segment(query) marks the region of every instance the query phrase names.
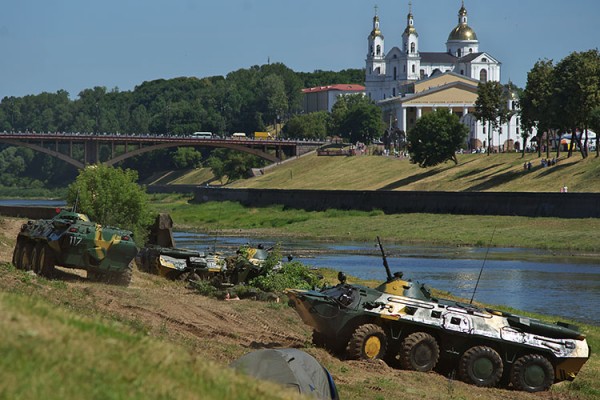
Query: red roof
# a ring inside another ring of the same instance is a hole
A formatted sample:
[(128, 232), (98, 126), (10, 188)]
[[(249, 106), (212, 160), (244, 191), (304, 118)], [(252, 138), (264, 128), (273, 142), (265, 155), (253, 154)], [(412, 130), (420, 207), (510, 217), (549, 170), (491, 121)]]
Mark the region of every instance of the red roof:
[(361, 85), (351, 84), (336, 84), (334, 85), (321, 86), (310, 88), (302, 89), (302, 93), (308, 93), (328, 91), (332, 90), (343, 91), (350, 91), (357, 92), (364, 91), (365, 87)]

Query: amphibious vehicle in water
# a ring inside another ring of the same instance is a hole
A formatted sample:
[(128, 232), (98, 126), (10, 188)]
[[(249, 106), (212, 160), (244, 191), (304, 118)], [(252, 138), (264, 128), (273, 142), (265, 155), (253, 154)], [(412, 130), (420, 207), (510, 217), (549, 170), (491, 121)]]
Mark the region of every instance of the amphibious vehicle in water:
[(38, 274), (49, 277), (53, 275), (56, 266), (86, 270), (89, 278), (127, 286), (131, 281), (132, 267), (132, 262), (137, 252), (137, 248), (134, 242), (132, 232), (115, 227), (102, 226), (91, 221), (85, 214), (64, 210), (58, 210), (58, 214), (51, 219), (30, 220), (22, 226), (17, 238), (12, 260), (13, 264), (19, 269), (32, 270)]
[(346, 283), (344, 273), (339, 273), (340, 284), (317, 291), (289, 289), (287, 293), (291, 304), (306, 324), (313, 327), (313, 344), (339, 352), (352, 359), (384, 359), (391, 365), (418, 371), (457, 371), (460, 378), (466, 382), (483, 387), (493, 387), (499, 384), (510, 385), (515, 389), (533, 392), (546, 390), (555, 382), (573, 379), (590, 356), (590, 350), (584, 335), (574, 326), (559, 322), (551, 324), (509, 313), (433, 297), (426, 285), (403, 279), (401, 273), (391, 274), (380, 243), (388, 280), (375, 289)]

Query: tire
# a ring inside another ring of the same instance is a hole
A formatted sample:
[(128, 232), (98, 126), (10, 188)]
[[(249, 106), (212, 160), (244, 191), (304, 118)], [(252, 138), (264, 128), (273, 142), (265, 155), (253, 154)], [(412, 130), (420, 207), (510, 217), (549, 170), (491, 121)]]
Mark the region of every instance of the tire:
[(129, 263), (126, 268), (119, 272), (117, 272), (106, 274), (107, 282), (108, 283), (120, 286), (129, 286), (132, 278), (132, 263)]
[(23, 241), (18, 239), (15, 245), (12, 258), (12, 263), (17, 269), (21, 269), (21, 253), (23, 246)]
[(547, 358), (541, 355), (535, 354), (530, 354), (521, 357), (515, 361), (512, 367), (510, 381), (515, 389), (530, 392), (547, 391), (554, 382), (555, 375), (553, 366)]
[(21, 269), (27, 270), (28, 271), (33, 269), (33, 257), (34, 243), (30, 241), (27, 241), (22, 248), (20, 260), (21, 262)]
[(42, 244), (40, 243), (35, 243), (33, 247), (31, 253), (31, 270), (35, 272), (38, 275), (40, 275), (39, 259), (39, 255), (41, 248)]
[(440, 353), (439, 346), (435, 338), (430, 334), (423, 332), (415, 332), (406, 337), (402, 342), (399, 353), (400, 363), (403, 369), (412, 370), (423, 372), (431, 371), (438, 363)]
[(462, 380), (468, 383), (481, 387), (493, 387), (497, 385), (501, 378), (504, 370), (503, 362), (499, 354), (492, 348), (485, 346), (476, 346), (467, 350), (461, 358), (459, 365), (459, 374)]
[(326, 337), (321, 333), (315, 330), (313, 330), (312, 335), (312, 344), (320, 348), (325, 348), (326, 346)]
[(360, 326), (355, 330), (350, 339), (348, 345), (348, 350), (347, 354), (350, 359), (369, 359), (371, 360), (384, 358), (387, 347), (387, 338), (384, 331), (380, 326), (373, 324), (365, 324)]
[(38, 253), (38, 257), (37, 261), (38, 271), (35, 272), (47, 278), (53, 278), (55, 271), (55, 261), (54, 254), (51, 248), (47, 244), (43, 244), (40, 249)]

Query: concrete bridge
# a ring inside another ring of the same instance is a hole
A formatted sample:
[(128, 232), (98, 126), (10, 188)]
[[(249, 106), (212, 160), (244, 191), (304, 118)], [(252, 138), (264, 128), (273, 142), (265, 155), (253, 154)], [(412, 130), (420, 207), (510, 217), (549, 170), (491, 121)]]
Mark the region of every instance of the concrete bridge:
[(11, 145), (25, 147), (54, 156), (80, 169), (89, 164), (102, 163), (106, 165), (113, 165), (131, 157), (156, 150), (172, 147), (198, 146), (227, 148), (255, 155), (272, 162), (277, 162), (289, 157), (298, 156), (313, 150), (324, 144), (323, 142), (311, 141), (263, 140), (244, 138), (201, 138), (190, 136), (179, 136), (158, 134), (154, 135), (148, 134), (91, 134), (69, 133), (38, 133), (20, 132), (12, 133), (2, 132), (0, 136), (0, 142)]

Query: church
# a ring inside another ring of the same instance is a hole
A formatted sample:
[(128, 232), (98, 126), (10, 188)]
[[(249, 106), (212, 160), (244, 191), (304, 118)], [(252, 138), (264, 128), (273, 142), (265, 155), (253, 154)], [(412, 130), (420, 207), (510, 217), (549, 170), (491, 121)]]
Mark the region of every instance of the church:
[[(410, 4), (400, 48), (396, 46), (386, 53), (384, 39), (377, 10), (373, 18), (373, 27), (368, 39), (368, 51), (366, 61), (365, 91), (367, 96), (374, 101), (383, 109), (385, 123), (407, 132), (423, 114), (439, 108), (447, 108), (457, 115), (471, 129), (466, 147), (470, 150), (482, 150), (489, 146), (496, 151), (507, 151), (519, 148), (520, 137), (518, 115), (513, 116), (510, 121), (488, 137), (484, 126), (472, 116), (477, 98), (477, 87), (479, 82), (500, 81), (501, 73), (501, 63), (489, 53), (480, 51), (478, 38), (474, 30), (468, 25), (468, 14), (463, 1), (458, 12), (458, 23), (450, 32), (447, 39), (445, 52), (423, 52), (419, 47), (419, 36)], [(511, 98), (508, 107), (514, 110), (517, 104), (516, 99)]]

